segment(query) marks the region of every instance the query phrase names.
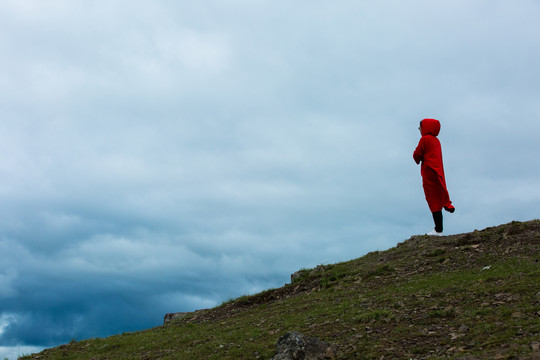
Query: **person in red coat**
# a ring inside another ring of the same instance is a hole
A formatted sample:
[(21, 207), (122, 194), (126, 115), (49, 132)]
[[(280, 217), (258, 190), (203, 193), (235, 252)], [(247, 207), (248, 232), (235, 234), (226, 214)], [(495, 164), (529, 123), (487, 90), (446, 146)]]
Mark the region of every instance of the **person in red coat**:
[(430, 210), (433, 216), (435, 227), (428, 235), (443, 235), (443, 220), (442, 211), (443, 207), (448, 212), (453, 213), (455, 209), (450, 199), (446, 185), (442, 156), (441, 144), (437, 137), (440, 131), (441, 126), (439, 120), (427, 118), (421, 121), (419, 129), (422, 136), (413, 154), (413, 158), (417, 164), (421, 164), (421, 174), (423, 182), (423, 187), (426, 199)]

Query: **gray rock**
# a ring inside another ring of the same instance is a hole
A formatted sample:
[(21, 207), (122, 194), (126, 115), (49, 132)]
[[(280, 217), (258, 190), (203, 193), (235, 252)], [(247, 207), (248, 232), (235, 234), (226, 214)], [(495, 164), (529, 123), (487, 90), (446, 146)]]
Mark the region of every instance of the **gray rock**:
[(313, 269), (303, 269), (291, 274), (291, 283), (293, 283), (298, 279), (302, 278), (304, 276), (309, 275), (307, 276), (312, 276), (316, 274), (321, 272), (324, 273), (326, 269), (327, 268), (323, 265), (319, 265)]
[(277, 354), (270, 360), (315, 360), (332, 359), (336, 357), (334, 346), (328, 343), (323, 342), (316, 338), (307, 336), (297, 332), (288, 332), (277, 341)]
[(183, 318), (184, 317), (190, 313), (188, 312), (180, 312), (176, 313), (169, 313), (164, 316), (164, 324), (168, 323), (168, 322)]

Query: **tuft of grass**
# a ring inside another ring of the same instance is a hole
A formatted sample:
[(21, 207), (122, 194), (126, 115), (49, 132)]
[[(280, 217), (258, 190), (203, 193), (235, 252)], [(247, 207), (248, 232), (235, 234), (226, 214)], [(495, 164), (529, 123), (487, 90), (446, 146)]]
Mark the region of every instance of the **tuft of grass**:
[(395, 269), (389, 264), (383, 264), (385, 265), (378, 266), (375, 270), (368, 272), (365, 276), (365, 278), (378, 277), (390, 275), (394, 273)]
[(446, 252), (446, 250), (442, 248), (437, 248), (430, 251), (426, 254), (426, 256), (431, 257), (438, 257), (445, 254)]
[(304, 269), (299, 270), (298, 273), (298, 277), (297, 277), (291, 282), (294, 284), (300, 282), (301, 282), (307, 278), (310, 274), (311, 271), (312, 270), (303, 268)]

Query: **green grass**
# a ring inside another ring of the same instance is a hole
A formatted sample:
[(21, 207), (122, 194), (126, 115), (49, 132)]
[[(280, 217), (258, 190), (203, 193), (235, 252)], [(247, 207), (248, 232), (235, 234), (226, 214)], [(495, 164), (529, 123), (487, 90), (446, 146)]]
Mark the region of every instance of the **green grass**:
[(337, 345), (339, 359), (407, 359), (411, 358), (453, 359), (469, 355), (482, 359), (531, 357), (533, 341), (540, 341), (540, 220), (523, 223), (513, 223), (470, 233), (434, 239), (424, 236), (414, 237), (385, 252), (375, 252), (351, 261), (302, 270), (298, 279), (284, 287), (228, 301), (213, 309), (190, 314), (175, 322), (149, 330), (106, 338), (77, 341), (22, 359), (270, 359), (275, 353), (276, 340), (288, 331), (299, 331)]

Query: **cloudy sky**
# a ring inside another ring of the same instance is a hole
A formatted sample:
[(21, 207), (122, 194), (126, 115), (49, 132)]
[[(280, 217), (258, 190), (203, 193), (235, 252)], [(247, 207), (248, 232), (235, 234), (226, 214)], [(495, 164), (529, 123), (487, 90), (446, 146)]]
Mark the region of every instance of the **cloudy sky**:
[(357, 258), (372, 250), (384, 250), (412, 236), (432, 230), (432, 220), (422, 192), (419, 170), (411, 155), (419, 139), (418, 121), (426, 116), (440, 119), (447, 184), (457, 213), (445, 216), (445, 232), (460, 233), (511, 221), (539, 218), (540, 201), (540, 141), (540, 2), (533, 0), (508, 1), (486, 0), (337, 1), (233, 0), (180, 1), (0, 0), (0, 359), (79, 339), (104, 336), (158, 326), (166, 313), (208, 308), (234, 297), (284, 285), (296, 269)]

